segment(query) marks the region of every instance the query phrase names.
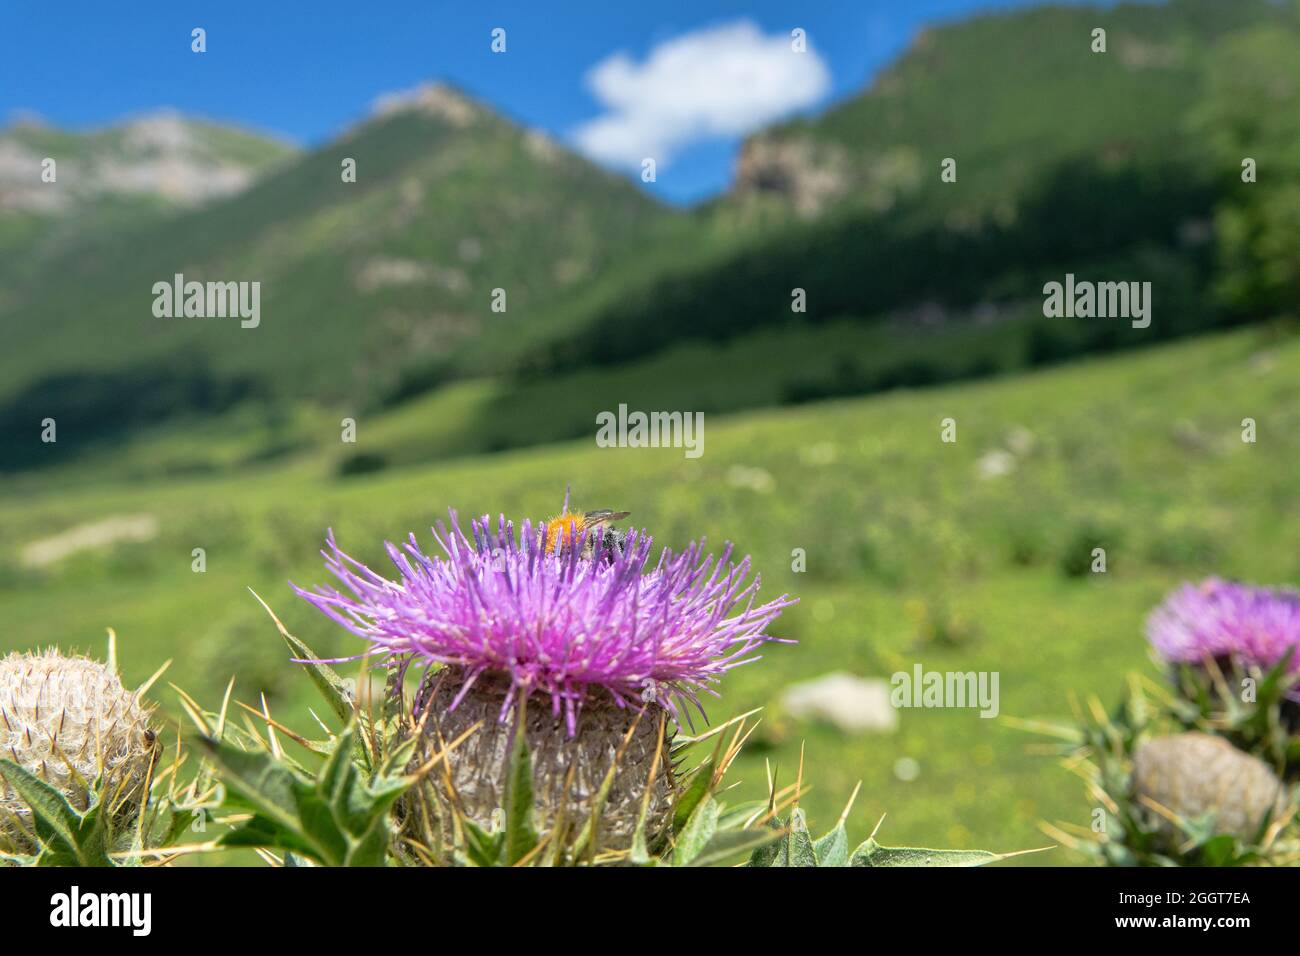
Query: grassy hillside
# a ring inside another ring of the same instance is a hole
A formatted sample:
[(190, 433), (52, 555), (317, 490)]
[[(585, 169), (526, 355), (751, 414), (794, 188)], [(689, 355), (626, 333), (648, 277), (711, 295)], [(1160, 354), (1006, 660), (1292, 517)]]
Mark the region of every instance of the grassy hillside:
[[(1009, 314), (988, 325), (956, 330), (942, 326), (875, 326), (849, 320), (816, 326), (792, 325), (762, 329), (745, 338), (716, 343), (691, 342), (622, 365), (583, 369), (521, 381), (498, 378), (476, 378), (455, 382), (384, 410), (341, 404), (333, 412), (308, 401), (267, 406), (248, 400), (218, 418), (192, 415), (95, 447), (92, 454), (70, 458), (60, 447), (38, 446), (45, 468), (8, 478), (10, 488), (42, 488), (212, 473), (314, 449), (341, 475), (545, 444), (591, 434), (597, 414), (623, 403), (634, 409), (674, 409), (720, 413), (903, 387), (916, 387), (961, 377), (976, 377), (1025, 364), (1025, 327), (1041, 329), (1043, 337), (1061, 334), (1060, 323), (1029, 315)], [(339, 442), (343, 415), (357, 422), (356, 443)], [(1114, 334), (1114, 323), (1099, 323), (1076, 334)]]
[[(801, 739), (807, 742), (813, 816), (831, 819), (860, 775), (866, 782), (851, 827), (861, 837), (886, 808), (890, 838), (1011, 849), (1042, 844), (1034, 823), (1041, 817), (1083, 820), (1088, 808), (1074, 779), (1028, 750), (1025, 736), (965, 711), (905, 711), (894, 736), (850, 738), (828, 727), (795, 723), (773, 706), (788, 683), (836, 669), (881, 676), (910, 668), (998, 670), (1004, 715), (1063, 715), (1070, 691), (1114, 695), (1126, 670), (1149, 668), (1140, 629), (1147, 610), (1172, 584), (1212, 572), (1274, 583), (1300, 578), (1300, 512), (1291, 486), (1300, 450), (1300, 342), (1256, 329), (990, 382), (706, 419), (705, 455), (688, 461), (679, 450), (597, 449), (590, 440), (337, 479), (335, 455), (319, 453), (208, 477), (113, 481), (111, 468), (97, 487), (6, 486), (0, 505), (0, 650), (48, 643), (96, 649), (108, 625), (118, 629), (127, 677), (142, 680), (167, 656), (176, 659), (170, 678), (212, 701), (232, 671), (242, 674), (238, 694), (251, 701), (263, 689), (281, 718), (300, 723), (311, 695), (246, 588), (255, 587), (298, 634), (324, 652), (347, 652), (358, 644), (292, 597), (285, 581), (323, 582), (317, 551), (328, 526), (357, 557), (383, 567), (382, 540), (427, 528), (445, 509), (541, 516), (555, 511), (568, 481), (582, 506), (626, 508), (663, 543), (678, 547), (698, 534), (753, 554), (768, 596), (788, 591), (801, 598), (779, 629), (800, 644), (771, 648), (766, 660), (730, 674), (710, 714), (719, 719), (762, 704), (771, 708), (760, 739), (739, 769), (747, 795), (761, 793), (764, 756), (791, 774)], [(77, 529), (84, 548), (51, 561), (49, 538)], [(904, 755), (920, 761), (920, 777), (904, 783), (891, 770)], [(373, 420), (370, 431), (419, 430), (420, 420)], [(1086, 573), (1092, 547), (1108, 549), (1107, 574)], [(1240, 421), (1249, 416), (1258, 422), (1258, 443), (1241, 442)], [(940, 442), (940, 420), (957, 419), (957, 443)], [(793, 548), (807, 549), (807, 572), (791, 572)], [(206, 549), (206, 573), (191, 571), (192, 549)], [(44, 541), (47, 564), (32, 566), (31, 544)]]

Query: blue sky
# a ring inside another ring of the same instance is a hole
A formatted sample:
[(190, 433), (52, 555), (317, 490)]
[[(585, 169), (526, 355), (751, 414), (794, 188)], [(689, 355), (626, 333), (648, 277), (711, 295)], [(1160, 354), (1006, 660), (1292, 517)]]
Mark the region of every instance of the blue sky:
[[(3, 0), (0, 11), (0, 118), (29, 110), (62, 127), (103, 125), (130, 114), (165, 107), (272, 131), (303, 145), (318, 143), (366, 115), (377, 96), (431, 79), (452, 80), (509, 115), (590, 152), (607, 165), (631, 170), (629, 153), (663, 151), (652, 192), (673, 202), (696, 201), (727, 185), (738, 144), (747, 125), (796, 112), (814, 112), (862, 88), (877, 70), (900, 52), (922, 24), (982, 10), (1031, 5), (1025, 0), (700, 0), (648, 3), (617, 0), (514, 0), (510, 2), (342, 2), (338, 0), (226, 0), (216, 3), (152, 0), (77, 5), (74, 12), (54, 12), (52, 5)], [(743, 67), (746, 57), (770, 57), (796, 27), (806, 30), (812, 57), (799, 60), (766, 91), (737, 90), (740, 100), (700, 101), (684, 89), (680, 116), (658, 106), (662, 79), (681, 75), (681, 58), (704, 76), (734, 48)], [(208, 51), (201, 56), (190, 51), (190, 30), (198, 25), (207, 30)], [(491, 52), (491, 30), (506, 29), (506, 53)]]

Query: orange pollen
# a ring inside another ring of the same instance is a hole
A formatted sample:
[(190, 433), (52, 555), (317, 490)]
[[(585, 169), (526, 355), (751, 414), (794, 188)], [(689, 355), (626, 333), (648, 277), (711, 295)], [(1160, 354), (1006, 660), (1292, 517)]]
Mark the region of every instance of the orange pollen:
[(554, 553), (557, 547), (566, 544), (573, 544), (584, 527), (584, 519), (582, 515), (570, 513), (566, 513), (549, 521), (546, 526), (546, 542), (545, 547), (547, 553)]

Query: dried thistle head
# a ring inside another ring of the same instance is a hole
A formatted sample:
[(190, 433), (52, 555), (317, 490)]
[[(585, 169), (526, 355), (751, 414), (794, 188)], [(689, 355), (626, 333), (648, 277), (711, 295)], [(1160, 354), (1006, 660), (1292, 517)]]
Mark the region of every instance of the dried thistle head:
[[(144, 785), (159, 746), (148, 724), (150, 711), (133, 693), (125, 689), (118, 675), (107, 665), (83, 656), (66, 656), (52, 648), (40, 653), (13, 653), (0, 660), (0, 754), (60, 791), (76, 809), (85, 810), (97, 779), (114, 814), (133, 814), (144, 798)], [(27, 832), (23, 822), (30, 812), (12, 788), (0, 776), (0, 838), (20, 843)]]

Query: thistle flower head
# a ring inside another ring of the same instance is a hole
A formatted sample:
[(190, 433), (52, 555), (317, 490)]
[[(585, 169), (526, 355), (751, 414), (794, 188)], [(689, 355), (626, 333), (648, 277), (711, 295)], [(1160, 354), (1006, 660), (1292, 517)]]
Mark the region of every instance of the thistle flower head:
[(1208, 658), (1229, 659), (1238, 665), (1266, 670), (1277, 664), (1288, 651), (1296, 650), (1287, 667), (1290, 672), (1300, 671), (1300, 592), (1285, 588), (1272, 589), (1228, 582), (1212, 577), (1198, 585), (1187, 584), (1175, 591), (1150, 616), (1147, 628), (1149, 640), (1163, 659), (1171, 663), (1199, 663)]
[[(13, 653), (0, 660), (0, 756), (9, 759), (62, 792), (77, 809), (86, 809), (90, 787), (98, 778), (104, 782), (107, 797), (120, 804), (139, 804), (141, 785), (151, 767), (155, 751), (155, 736), (148, 726), (149, 711), (133, 693), (124, 688), (117, 674), (105, 664), (80, 656), (67, 657), (52, 649), (38, 654)], [(7, 784), (0, 780), (0, 816), (26, 815), (26, 806)]]
[(553, 715), (562, 715), (570, 735), (575, 732), (578, 713), (589, 694), (598, 693), (622, 708), (653, 700), (677, 718), (732, 667), (757, 659), (753, 652), (770, 638), (766, 628), (792, 600), (786, 597), (758, 605), (759, 577), (749, 580), (750, 560), (731, 563), (730, 545), (715, 561), (698, 541), (676, 555), (667, 549), (651, 564), (652, 538), (631, 531), (617, 552), (608, 552), (599, 536), (594, 543), (595, 559), (583, 556), (587, 528), (577, 528), (573, 547), (548, 548), (545, 526), (523, 521), (517, 536), (514, 524), (501, 517), (494, 532), (487, 516), (472, 522), (472, 538), (462, 532), (452, 511), (450, 530), (440, 523), (433, 533), (445, 556), (426, 556), (413, 535), (404, 546), (386, 545), (401, 580), (389, 580), (343, 553), (330, 532), (325, 564), (350, 593), (327, 587), (297, 593), (350, 631), (370, 642), (370, 653), (454, 666), (464, 675), (453, 708), (481, 676), (498, 676), (509, 682), (500, 713), (503, 720), (520, 693), (548, 695)]

